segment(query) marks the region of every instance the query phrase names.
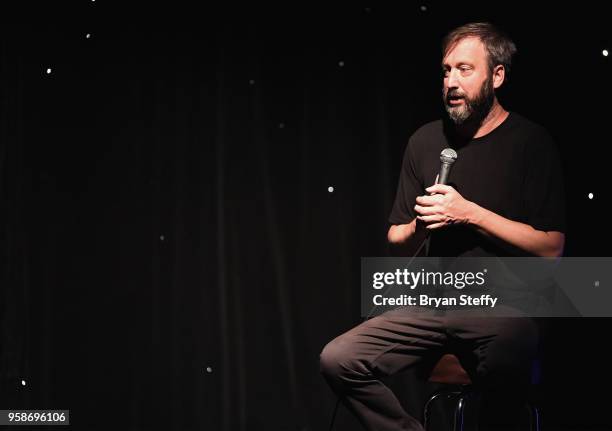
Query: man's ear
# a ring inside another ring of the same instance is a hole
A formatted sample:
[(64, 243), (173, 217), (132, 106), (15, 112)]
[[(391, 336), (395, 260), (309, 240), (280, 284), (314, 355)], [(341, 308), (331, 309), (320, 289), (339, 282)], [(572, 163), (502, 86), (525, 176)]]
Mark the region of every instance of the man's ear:
[(498, 89), (504, 83), (505, 79), (505, 67), (502, 65), (498, 65), (494, 67), (493, 74), (492, 73), (493, 83), (494, 89)]

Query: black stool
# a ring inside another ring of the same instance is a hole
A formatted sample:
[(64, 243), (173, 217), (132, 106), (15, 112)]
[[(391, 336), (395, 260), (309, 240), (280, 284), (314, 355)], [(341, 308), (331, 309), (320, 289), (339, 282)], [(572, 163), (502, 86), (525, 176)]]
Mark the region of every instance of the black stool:
[[(431, 395), (424, 408), (424, 426), (427, 431), (430, 424), (430, 409), (432, 402), (439, 398), (444, 398), (456, 400), (453, 424), (453, 431), (464, 431), (464, 414), (466, 405), (472, 400), (479, 398), (480, 394), (478, 390), (473, 384), (468, 374), (462, 366), (458, 358), (452, 354), (445, 354), (438, 361), (431, 372), (428, 381), (436, 383), (442, 383), (451, 387), (437, 390)], [(529, 412), (530, 424), (530, 431), (540, 431), (540, 413), (537, 407), (530, 400), (525, 404)], [(532, 383), (538, 383), (540, 374), (539, 367), (539, 361), (534, 361), (532, 372)]]

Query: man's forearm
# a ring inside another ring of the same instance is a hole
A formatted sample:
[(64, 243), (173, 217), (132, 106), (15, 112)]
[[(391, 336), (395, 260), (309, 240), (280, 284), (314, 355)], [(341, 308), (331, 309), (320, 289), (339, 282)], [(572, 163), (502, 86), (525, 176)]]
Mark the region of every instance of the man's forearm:
[(550, 257), (555, 257), (559, 256), (563, 253), (564, 241), (564, 235), (559, 232), (550, 232), (540, 231), (527, 224), (510, 220), (491, 211), (481, 207), (474, 203), (474, 209), (469, 221), (470, 225), (482, 234), (486, 236), (493, 237), (512, 246), (520, 249), (537, 256)]
[(417, 227), (417, 221), (415, 217), (409, 224), (392, 225), (388, 232), (388, 241), (393, 255), (406, 256), (414, 256), (424, 241), (427, 234), (426, 230), (420, 227)]

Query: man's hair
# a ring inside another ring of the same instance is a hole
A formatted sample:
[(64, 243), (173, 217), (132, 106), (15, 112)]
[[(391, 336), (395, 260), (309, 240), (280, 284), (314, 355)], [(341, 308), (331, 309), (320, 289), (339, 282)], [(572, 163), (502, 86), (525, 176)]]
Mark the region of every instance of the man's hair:
[(487, 53), (488, 64), (490, 72), (498, 65), (504, 65), (506, 76), (510, 73), (510, 69), (513, 55), (518, 51), (513, 41), (503, 32), (491, 24), (486, 22), (479, 22), (475, 23), (468, 23), (453, 30), (443, 39), (442, 46), (442, 58), (458, 43), (462, 40), (469, 37), (477, 37), (483, 44)]

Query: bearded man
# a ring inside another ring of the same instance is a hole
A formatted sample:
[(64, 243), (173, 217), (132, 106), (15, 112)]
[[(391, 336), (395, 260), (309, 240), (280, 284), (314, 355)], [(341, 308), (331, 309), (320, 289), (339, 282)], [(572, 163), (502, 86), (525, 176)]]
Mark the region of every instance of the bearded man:
[[(395, 201), (389, 219), (388, 241), (395, 254), (409, 256), (422, 252), (425, 238), (430, 236), (427, 256), (538, 256), (557, 257), (563, 254), (565, 231), (563, 183), (560, 158), (555, 144), (545, 129), (515, 112), (509, 112), (501, 106), (495, 92), (507, 81), (516, 47), (510, 38), (489, 23), (470, 23), (451, 31), (442, 42), (443, 101), (447, 117), (422, 126), (412, 135), (405, 150)], [(439, 316), (421, 315), (392, 310), (364, 322), (328, 343), (320, 354), (321, 372), (336, 394), (368, 431), (423, 430), (422, 424), (405, 411), (391, 390), (381, 382), (381, 378), (406, 370), (422, 362), (433, 363), (446, 352), (455, 354), (473, 381), (494, 392), (522, 393), (529, 383), (531, 363), (536, 354), (539, 336), (538, 325), (528, 317), (467, 317), (449, 312)], [(436, 184), (441, 150), (451, 147), (458, 155), (448, 184)], [(488, 429), (505, 429), (506, 424), (492, 424)]]

